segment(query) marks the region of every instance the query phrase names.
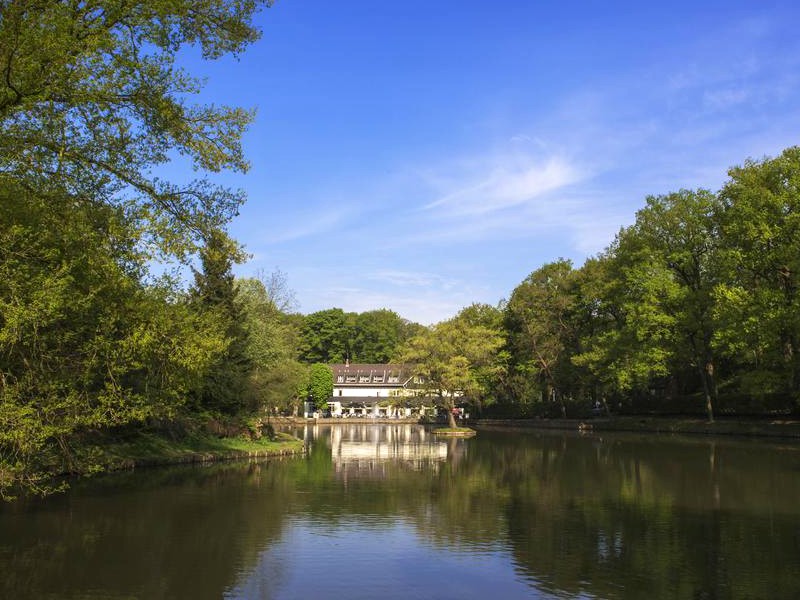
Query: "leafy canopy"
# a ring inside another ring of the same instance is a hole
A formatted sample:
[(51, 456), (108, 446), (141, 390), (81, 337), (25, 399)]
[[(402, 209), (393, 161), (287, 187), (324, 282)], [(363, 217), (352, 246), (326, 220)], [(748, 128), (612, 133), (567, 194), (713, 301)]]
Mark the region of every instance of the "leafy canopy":
[(200, 82), (176, 65), (176, 56), (181, 47), (198, 46), (204, 58), (213, 59), (229, 53), (238, 53), (260, 36), (250, 21), (258, 6), (269, 5), (269, 0), (93, 0), (5, 0), (0, 3), (0, 64), (4, 73), (0, 81), (0, 181), (11, 179), (42, 198), (57, 190), (73, 196), (76, 202), (124, 205), (147, 225), (146, 230), (162, 251), (182, 255), (191, 250), (200, 232), (220, 226), (234, 215), (244, 196), (216, 185), (203, 177), (181, 184), (165, 181), (153, 174), (154, 169), (181, 155), (199, 170), (212, 173), (225, 169), (246, 171), (240, 138), (253, 113), (239, 108), (190, 104), (187, 99), (200, 90)]

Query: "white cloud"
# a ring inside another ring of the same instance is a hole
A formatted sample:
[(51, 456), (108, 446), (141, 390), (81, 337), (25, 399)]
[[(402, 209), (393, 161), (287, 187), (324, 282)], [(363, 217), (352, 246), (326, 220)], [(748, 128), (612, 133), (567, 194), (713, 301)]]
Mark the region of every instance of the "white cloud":
[(444, 278), (434, 273), (411, 271), (389, 270), (384, 270), (373, 271), (367, 274), (366, 278), (375, 281), (398, 287), (429, 288), (433, 286), (443, 289), (451, 289), (459, 284), (456, 280)]
[(528, 203), (548, 193), (580, 181), (584, 176), (580, 169), (561, 157), (554, 156), (541, 161), (525, 157), (516, 156), (493, 161), (477, 173), (473, 172), (464, 173), (464, 180), (457, 189), (447, 191), (440, 197), (424, 207), (429, 210), (434, 209), (439, 213), (451, 216), (479, 216)]
[(313, 236), (318, 236), (324, 233), (337, 230), (344, 221), (349, 217), (350, 211), (335, 204), (333, 208), (329, 207), (315, 211), (314, 215), (300, 212), (282, 216), (280, 226), (276, 228), (275, 223), (266, 223), (262, 233), (260, 241), (269, 244), (279, 244)]

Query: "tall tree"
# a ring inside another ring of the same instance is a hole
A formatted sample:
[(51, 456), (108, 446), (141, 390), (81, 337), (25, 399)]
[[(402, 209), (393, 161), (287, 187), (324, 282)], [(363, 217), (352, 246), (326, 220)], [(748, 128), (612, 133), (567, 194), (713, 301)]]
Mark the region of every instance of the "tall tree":
[(657, 300), (657, 309), (672, 317), (676, 334), (673, 338), (675, 359), (679, 366), (688, 363), (697, 371), (702, 386), (708, 420), (713, 421), (717, 394), (716, 372), (717, 364), (713, 342), (716, 329), (714, 318), (714, 290), (718, 283), (718, 238), (715, 218), (719, 199), (711, 191), (701, 190), (684, 190), (666, 195), (648, 197), (646, 207), (638, 212), (635, 226), (631, 234), (638, 236), (648, 260), (656, 263), (658, 267), (644, 273), (648, 276), (669, 276), (670, 280), (663, 285), (671, 290)]
[(303, 320), (300, 337), (299, 352), (300, 360), (307, 363), (340, 363), (350, 358), (352, 334), (351, 319), (339, 308), (332, 308), (307, 315)]
[(512, 365), (517, 372), (535, 379), (541, 384), (540, 393), (542, 399), (554, 399), (560, 403), (562, 415), (567, 414), (563, 395), (569, 379), (561, 374), (570, 365), (567, 353), (572, 344), (574, 332), (570, 317), (574, 302), (573, 287), (574, 272), (570, 260), (561, 259), (555, 262), (547, 264), (533, 272), (514, 290), (506, 306), (506, 324), (508, 331), (508, 346)]
[(477, 403), (487, 391), (484, 386), (488, 380), (488, 371), (501, 368), (498, 358), (498, 353), (503, 343), (502, 332), (482, 325), (470, 323), (461, 313), (452, 319), (433, 326), (408, 340), (400, 356), (402, 361), (413, 364), (415, 376), (421, 378), (423, 389), (437, 398), (439, 404), (446, 408), (450, 427), (456, 427), (453, 412), (457, 397)]
[(396, 351), (402, 339), (405, 326), (404, 322), (398, 314), (388, 309), (380, 309), (357, 314), (354, 319), (353, 334), (352, 361), (364, 363), (387, 363)]
[[(297, 333), (289, 316), (280, 308), (288, 305), (279, 299), (291, 293), (288, 289), (277, 295), (273, 284), (275, 280), (274, 274), (265, 277), (237, 279), (236, 286), (243, 313), (243, 325), (246, 331), (247, 346), (246, 351), (251, 367), (249, 375), (247, 395), (251, 406), (271, 412), (276, 409), (287, 409), (295, 402), (296, 389), (306, 381), (306, 369), (296, 361)], [(276, 299), (282, 303), (276, 305)]]
[(750, 161), (729, 171), (730, 178), (721, 192), (722, 206), (719, 212), (726, 281), (718, 290), (719, 314), (723, 326), (718, 338), (720, 346), (751, 372), (751, 384), (747, 386), (748, 391), (770, 391), (788, 393), (800, 404), (800, 146), (786, 149), (778, 158)]
[(183, 254), (204, 230), (219, 227), (235, 214), (243, 195), (214, 185), (206, 178), (180, 183), (164, 181), (153, 174), (156, 168), (181, 154), (197, 168), (212, 174), (223, 169), (246, 170), (240, 138), (253, 113), (239, 108), (191, 104), (188, 99), (201, 90), (201, 82), (174, 64), (179, 49), (196, 45), (207, 60), (239, 52), (260, 36), (250, 21), (255, 11), (270, 2), (255, 0), (160, 0), (121, 2), (116, 0), (70, 1), (6, 0), (0, 4), (0, 63), (4, 72), (0, 82), (0, 172), (42, 198), (59, 188), (68, 192), (76, 203), (133, 204), (149, 233), (163, 251)]
[(223, 344), (214, 326), (177, 298), (171, 288), (159, 285), (144, 286), (139, 278), (147, 259), (139, 250), (140, 231), (120, 208), (76, 205), (68, 195), (39, 198), (24, 189), (0, 187), (0, 495), (16, 484), (40, 490), (44, 480), (53, 473), (84, 472), (95, 468), (89, 457), (78, 458), (74, 450), (83, 437), (109, 428), (175, 417)]
[(234, 242), (221, 230), (211, 230), (206, 237), (205, 244), (200, 253), (202, 269), (194, 271), (195, 281), (193, 292), (197, 309), (217, 323), (226, 341), (226, 347), (209, 369), (203, 383), (197, 394), (197, 399), (201, 407), (233, 415), (246, 408), (254, 408), (248, 405), (247, 385), (254, 363), (248, 352), (250, 341), (245, 321), (245, 314), (240, 300), (232, 271), (233, 258), (242, 256)]

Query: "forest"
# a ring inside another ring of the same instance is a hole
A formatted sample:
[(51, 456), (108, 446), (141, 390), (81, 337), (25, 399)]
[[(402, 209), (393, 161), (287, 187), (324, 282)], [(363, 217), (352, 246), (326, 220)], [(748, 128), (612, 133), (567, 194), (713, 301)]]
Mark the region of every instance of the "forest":
[[(239, 108), (190, 103), (203, 84), (175, 64), (179, 48), (194, 45), (208, 60), (240, 52), (260, 37), (250, 20), (264, 1), (160, 0), (149, 2), (41, 3), (13, 0), (0, 4), (0, 63), (5, 67), (0, 89), (0, 492), (20, 486), (36, 490), (54, 473), (90, 473), (101, 468), (88, 446), (146, 429), (172, 436), (212, 422), (232, 431), (246, 430), (266, 414), (295, 411), (315, 381), (313, 366), (334, 362), (407, 362), (426, 378), (430, 394), (457, 393), (480, 414), (499, 416), (580, 416), (590, 409), (718, 414), (766, 414), (796, 411), (800, 397), (800, 306), (797, 299), (800, 262), (800, 147), (733, 168), (720, 191), (686, 190), (647, 198), (633, 225), (622, 229), (606, 250), (577, 268), (565, 259), (539, 266), (497, 306), (474, 304), (446, 321), (426, 328), (384, 308), (357, 314), (334, 308), (307, 315), (297, 314), (286, 274), (278, 271), (237, 279), (232, 267), (247, 260), (246, 251), (226, 233), (245, 195), (213, 182), (220, 170), (247, 171), (240, 138), (254, 115)], [(174, 159), (193, 165), (199, 178), (189, 181), (165, 181), (152, 173)]]

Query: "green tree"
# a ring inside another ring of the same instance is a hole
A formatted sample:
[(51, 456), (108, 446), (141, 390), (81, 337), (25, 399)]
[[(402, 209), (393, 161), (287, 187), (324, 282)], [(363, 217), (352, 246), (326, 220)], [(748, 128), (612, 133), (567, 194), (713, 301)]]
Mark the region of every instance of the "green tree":
[(597, 317), (581, 339), (581, 352), (572, 357), (572, 362), (588, 369), (603, 383), (604, 393), (610, 389), (628, 397), (649, 387), (655, 380), (669, 376), (674, 356), (676, 325), (674, 315), (663, 309), (665, 299), (676, 293), (676, 287), (666, 266), (652, 259), (650, 252), (630, 228), (621, 231), (611, 246), (594, 266), (594, 273), (589, 274), (585, 283), (586, 298)]
[(251, 366), (247, 394), (251, 399), (250, 404), (269, 413), (292, 408), (297, 399), (296, 389), (307, 382), (307, 371), (296, 359), (297, 333), (289, 316), (282, 310), (289, 306), (285, 301), (290, 293), (287, 289), (280, 293), (276, 286), (276, 272), (266, 276), (262, 275), (256, 278), (237, 279), (236, 285), (243, 312), (243, 325), (247, 335), (246, 354)]
[(225, 349), (217, 357), (214, 364), (207, 371), (203, 384), (196, 394), (199, 407), (232, 415), (255, 406), (248, 405), (247, 384), (253, 368), (253, 362), (248, 350), (251, 345), (245, 321), (245, 315), (232, 274), (233, 257), (241, 256), (234, 242), (222, 231), (212, 229), (206, 237), (205, 244), (200, 253), (202, 269), (194, 271), (195, 283), (192, 292), (195, 305), (201, 314), (217, 323), (225, 339)]
[(110, 428), (177, 416), (189, 391), (195, 388), (215, 355), (222, 351), (222, 340), (214, 325), (190, 309), (168, 286), (141, 284), (146, 257), (139, 252), (140, 229), (120, 208), (76, 206), (69, 195), (38, 198), (29, 191), (0, 186), (0, 495), (15, 485), (44, 490), (43, 483), (51, 473), (92, 471), (96, 467), (88, 456), (79, 457), (75, 450), (86, 436)]
[(447, 409), (450, 428), (456, 426), (453, 414), (456, 398), (470, 399), (477, 402), (487, 393), (486, 385), (489, 372), (499, 368), (498, 353), (503, 343), (502, 332), (479, 324), (473, 324), (461, 313), (452, 319), (433, 326), (408, 340), (400, 355), (401, 360), (414, 365), (414, 373), (422, 382), (423, 389), (437, 398), (439, 404)]
[(610, 412), (607, 401), (609, 394), (629, 389), (631, 380), (638, 380), (636, 376), (630, 377), (627, 361), (623, 360), (622, 351), (627, 345), (623, 339), (625, 319), (623, 285), (617, 275), (618, 264), (610, 250), (588, 260), (575, 274), (575, 303), (573, 317), (577, 330), (576, 349), (570, 360), (578, 366), (594, 401), (603, 403), (606, 412)]
[(514, 290), (505, 308), (505, 320), (508, 333), (508, 348), (513, 369), (524, 378), (530, 378), (539, 382), (539, 397), (543, 400), (554, 400), (560, 403), (562, 415), (566, 416), (564, 397), (569, 377), (562, 372), (569, 370), (569, 350), (572, 346), (575, 332), (570, 318), (574, 303), (573, 284), (574, 276), (571, 261), (561, 259), (555, 262), (547, 264), (533, 272)]
[(800, 146), (786, 149), (778, 158), (750, 161), (729, 171), (730, 179), (720, 193), (723, 202), (719, 212), (725, 280), (717, 289), (718, 314), (721, 324), (716, 340), (722, 350), (737, 361), (746, 375), (745, 390), (753, 393), (774, 392), (787, 393), (800, 403)]
[(300, 335), (299, 352), (300, 361), (308, 363), (341, 363), (350, 357), (351, 340), (353, 334), (349, 318), (341, 308), (332, 308), (307, 315), (304, 319)]
[(213, 173), (226, 169), (244, 171), (247, 167), (239, 140), (253, 113), (236, 107), (194, 105), (187, 100), (201, 90), (201, 82), (174, 64), (179, 49), (196, 45), (207, 60), (239, 52), (260, 36), (250, 22), (254, 11), (270, 2), (255, 0), (154, 0), (147, 2), (94, 1), (90, 2), (7, 0), (0, 4), (0, 60), (4, 74), (0, 82), (0, 163), (4, 175), (43, 199), (56, 190), (68, 190), (75, 204), (104, 204), (134, 207), (150, 238), (158, 242), (162, 251), (183, 255), (200, 233), (223, 225), (237, 210), (243, 195), (212, 184), (204, 178), (180, 184), (155, 177), (153, 169), (181, 155), (202, 171)]
[[(669, 350), (673, 357), (673, 372), (685, 365), (689, 365), (697, 372), (702, 385), (706, 411), (709, 421), (713, 421), (717, 392), (715, 351), (712, 344), (716, 328), (714, 317), (714, 290), (718, 283), (718, 240), (715, 217), (718, 205), (717, 196), (708, 190), (683, 190), (668, 195), (648, 197), (646, 207), (638, 212), (636, 222), (628, 234), (638, 238), (639, 257), (647, 266), (636, 273), (649, 278), (663, 278), (654, 285), (665, 292), (656, 296), (648, 296), (654, 314), (661, 313), (671, 324), (674, 335), (667, 338), (672, 346)], [(649, 339), (642, 337), (641, 344), (647, 344)]]
[(403, 338), (405, 323), (397, 313), (387, 309), (381, 309), (357, 314), (354, 319), (352, 357), (353, 362), (368, 363), (387, 363), (396, 352)]
[(308, 395), (319, 409), (324, 409), (327, 405), (328, 400), (332, 397), (333, 391), (333, 373), (329, 366), (325, 364), (317, 363), (310, 367), (307, 391)]

